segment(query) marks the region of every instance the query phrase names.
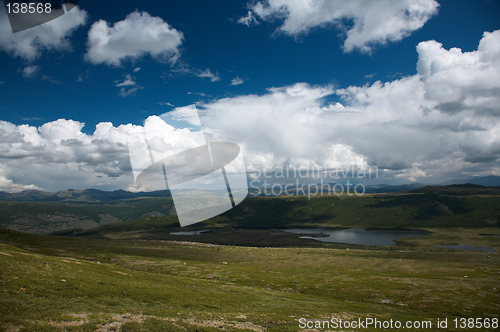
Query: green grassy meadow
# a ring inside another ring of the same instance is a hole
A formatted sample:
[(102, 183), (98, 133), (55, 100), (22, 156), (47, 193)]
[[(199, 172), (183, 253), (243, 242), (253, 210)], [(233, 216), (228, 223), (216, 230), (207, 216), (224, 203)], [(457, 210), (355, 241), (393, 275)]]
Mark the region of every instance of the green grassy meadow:
[[(429, 320), (436, 322), (438, 318), (470, 317), (495, 318), (500, 311), (499, 272), (500, 260), (497, 253), (469, 252), (426, 247), (431, 238), (406, 239), (410, 247), (380, 247), (376, 250), (323, 248), (279, 248), (227, 246), (180, 241), (126, 240), (94, 239), (25, 234), (3, 229), (0, 233), (1, 294), (0, 299), (0, 323), (3, 330), (38, 331), (219, 331), (299, 331), (299, 318), (330, 320), (334, 317), (346, 319), (373, 318), (404, 321)], [(469, 239), (470, 230), (461, 230), (454, 236)]]
[[(500, 212), (499, 195), (454, 195), (429, 192), (407, 194), (330, 197), (252, 197), (224, 214), (193, 226), (181, 229), (175, 216), (148, 217), (108, 224), (92, 229), (61, 230), (51, 235), (30, 234), (4, 229), (0, 230), (0, 329), (8, 331), (299, 331), (299, 318), (327, 320), (335, 319), (354, 320), (371, 318), (386, 321), (430, 321), (434, 326), (428, 331), (461, 330), (436, 328), (438, 319), (473, 318), (498, 319), (500, 311)], [(402, 239), (392, 246), (367, 246), (329, 243), (299, 238), (299, 234), (277, 231), (272, 228), (316, 225), (343, 227), (382, 227), (425, 229), (433, 233), (426, 237)], [(462, 243), (493, 248), (495, 252), (463, 251), (434, 247), (438, 245), (456, 245)], [(139, 200), (140, 211), (158, 211), (157, 205), (168, 206), (163, 199)], [(169, 233), (176, 231), (208, 228), (213, 232), (194, 236), (177, 236)], [(123, 207), (121, 214), (134, 209), (123, 201), (112, 203)], [(31, 208), (44, 208), (45, 202)], [(10, 211), (19, 207), (11, 202)], [(361, 330), (376, 331), (380, 329), (368, 328)], [(95, 209), (107, 209), (96, 205)]]

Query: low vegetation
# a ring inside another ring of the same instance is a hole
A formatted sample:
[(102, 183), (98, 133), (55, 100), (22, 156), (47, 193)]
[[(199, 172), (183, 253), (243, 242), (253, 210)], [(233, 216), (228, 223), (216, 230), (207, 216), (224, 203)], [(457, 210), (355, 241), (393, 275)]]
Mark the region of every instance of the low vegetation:
[[(496, 253), (465, 252), (425, 247), (422, 241), (432, 241), (431, 238), (407, 239), (408, 244), (394, 251), (382, 246), (379, 250), (320, 248), (262, 248), (239, 246), (225, 246), (188, 242), (93, 239), (26, 234), (3, 229), (0, 233), (0, 325), (3, 330), (42, 331), (46, 330), (103, 331), (298, 331), (300, 318), (329, 320), (334, 317), (343, 319), (372, 318), (406, 321), (429, 320), (435, 323), (438, 318), (471, 317), (496, 318), (500, 309), (498, 278), (500, 259)], [(462, 231), (453, 236), (465, 236), (471, 231)]]
[[(62, 212), (92, 218), (106, 213), (125, 221), (110, 223), (89, 229), (67, 226), (51, 235), (29, 234), (6, 229), (0, 231), (0, 330), (12, 331), (298, 331), (300, 318), (329, 320), (336, 318), (352, 320), (371, 318), (399, 321), (431, 321), (435, 331), (438, 319), (471, 318), (499, 318), (500, 306), (499, 277), (500, 256), (500, 196), (491, 192), (471, 192), (422, 188), (410, 193), (331, 197), (251, 197), (235, 208), (219, 216), (187, 228), (180, 229), (170, 198), (134, 198), (103, 203), (1, 202), (3, 225), (9, 225), (9, 218), (20, 213), (53, 215)], [(430, 231), (430, 236), (397, 240), (398, 245), (381, 247), (326, 243), (309, 239), (299, 239), (300, 235), (275, 230), (282, 227), (305, 227), (318, 225), (340, 227), (420, 228)], [(461, 244), (491, 247), (495, 252), (460, 251), (436, 247)], [(189, 236), (171, 235), (175, 230), (211, 229), (210, 233)]]
[(169, 215), (174, 214), (173, 203), (171, 198), (142, 198), (124, 199), (103, 203), (72, 203), (29, 201), (0, 201), (0, 208), (1, 214), (0, 227), (5, 228), (33, 233), (45, 234), (64, 229), (77, 228), (87, 229), (110, 223), (135, 219), (149, 214), (153, 212), (157, 215)]

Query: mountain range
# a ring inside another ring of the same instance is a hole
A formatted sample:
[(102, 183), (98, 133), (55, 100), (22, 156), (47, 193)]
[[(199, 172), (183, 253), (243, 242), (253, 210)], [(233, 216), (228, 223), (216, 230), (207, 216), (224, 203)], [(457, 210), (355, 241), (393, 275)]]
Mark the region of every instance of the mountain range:
[(171, 197), (170, 191), (166, 190), (149, 192), (138, 192), (136, 193), (123, 190), (109, 191), (105, 191), (94, 189), (77, 190), (72, 189), (52, 193), (38, 190), (30, 190), (14, 193), (9, 193), (0, 191), (0, 200), (7, 201), (25, 201), (48, 202), (73, 203), (83, 203), (87, 204), (92, 203), (106, 203), (117, 200), (128, 199), (143, 197)]
[[(94, 203), (98, 204), (107, 203), (118, 200), (145, 197), (171, 197), (171, 192), (167, 190), (148, 192), (131, 192), (123, 190), (105, 191), (94, 189), (88, 189), (82, 190), (70, 189), (52, 193), (38, 190), (29, 190), (15, 193), (11, 193), (0, 191), (0, 201), (20, 201), (74, 203), (76, 204), (81, 203), (89, 204)], [(382, 184), (365, 186), (367, 193), (380, 193), (403, 192), (417, 189), (431, 185), (424, 183), (409, 183), (411, 184), (393, 185)], [(500, 176), (495, 176), (473, 177), (448, 181), (440, 184), (437, 186), (445, 186), (461, 184), (470, 184), (494, 187), (500, 186)]]

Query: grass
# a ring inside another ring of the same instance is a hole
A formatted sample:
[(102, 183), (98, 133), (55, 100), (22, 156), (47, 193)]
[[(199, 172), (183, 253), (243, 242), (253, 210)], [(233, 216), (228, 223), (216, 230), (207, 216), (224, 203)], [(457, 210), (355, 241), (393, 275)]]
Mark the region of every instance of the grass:
[[(500, 310), (499, 275), (500, 271), (500, 237), (480, 234), (500, 234), (500, 196), (483, 193), (476, 195), (458, 188), (435, 190), (431, 188), (410, 193), (332, 197), (251, 197), (227, 213), (181, 230), (212, 229), (212, 233), (184, 237), (169, 234), (180, 229), (176, 216), (148, 217), (108, 224), (92, 229), (75, 229), (58, 231), (56, 236), (29, 234), (0, 229), (0, 330), (12, 331), (298, 331), (300, 319), (364, 319), (370, 317), (382, 320), (417, 321), (430, 320), (434, 323), (445, 318), (498, 318)], [(97, 219), (102, 214), (110, 214), (123, 220), (137, 218), (151, 211), (158, 211), (168, 215), (172, 210), (171, 198), (124, 199), (107, 204), (80, 204), (37, 202), (0, 202), (4, 226), (19, 215), (64, 214)], [(299, 238), (298, 234), (277, 231), (272, 228), (317, 225), (347, 227), (416, 228), (432, 231), (430, 236), (398, 240), (398, 246), (374, 247), (327, 243)], [(496, 252), (470, 252), (434, 247), (438, 245), (456, 245), (461, 243), (494, 248)]]
[[(431, 237), (401, 240), (401, 247), (383, 247), (377, 250), (322, 248), (274, 248), (218, 245), (188, 242), (80, 238), (25, 234), (7, 230), (0, 230), (0, 325), (3, 330), (41, 331), (46, 330), (197, 331), (298, 331), (299, 318), (319, 319), (376, 317), (380, 319), (408, 321), (458, 317), (497, 317), (500, 310), (500, 294), (498, 288), (500, 260), (497, 253), (466, 252), (435, 248), (433, 244), (475, 239), (480, 233), (499, 232), (495, 229), (481, 230), (458, 229), (450, 233), (438, 228)], [(498, 250), (498, 237), (488, 237), (487, 241)]]

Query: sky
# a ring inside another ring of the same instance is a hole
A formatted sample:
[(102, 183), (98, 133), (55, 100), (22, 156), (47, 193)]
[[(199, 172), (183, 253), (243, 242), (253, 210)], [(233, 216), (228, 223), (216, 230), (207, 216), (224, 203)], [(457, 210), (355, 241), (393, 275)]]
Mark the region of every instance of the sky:
[(247, 172), (255, 173), (286, 165), (329, 169), (379, 167), (379, 183), (436, 183), (473, 176), (500, 175), (500, 0), (397, 0), (305, 1), (301, 0), (139, 1), (95, 1), (81, 0), (77, 7), (57, 19), (24, 31), (13, 33), (4, 6), (0, 6), (0, 189), (11, 192), (33, 189), (52, 191), (71, 189), (134, 190), (134, 173), (131, 165), (128, 144), (145, 133), (160, 138), (152, 150), (169, 155), (205, 144), (207, 140), (234, 142), (240, 146)]

